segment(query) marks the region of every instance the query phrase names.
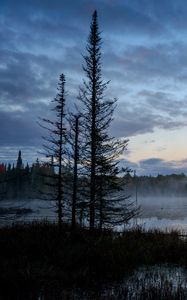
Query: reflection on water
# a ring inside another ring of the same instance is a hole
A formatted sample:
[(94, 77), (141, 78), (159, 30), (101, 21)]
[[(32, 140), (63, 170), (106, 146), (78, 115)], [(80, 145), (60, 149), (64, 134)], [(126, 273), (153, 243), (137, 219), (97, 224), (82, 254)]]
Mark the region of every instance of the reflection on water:
[(55, 289), (46, 289), (38, 298), (38, 300), (54, 300), (58, 299), (69, 300), (92, 300), (96, 299), (101, 300), (116, 300), (125, 299), (129, 300), (152, 299), (166, 299), (170, 300), (175, 299), (187, 299), (187, 281), (186, 272), (183, 268), (175, 267), (169, 267), (165, 265), (160, 266), (148, 267), (140, 268), (127, 278), (120, 282), (112, 284), (105, 285), (98, 287), (98, 286), (93, 289), (86, 290), (76, 289), (64, 289), (59, 287)]
[(153, 197), (145, 197), (143, 198), (139, 197), (138, 202), (142, 209), (142, 216), (145, 217), (155, 217), (169, 219), (177, 219), (186, 218), (187, 216), (187, 198), (185, 197), (155, 197), (151, 196)]
[[(138, 219), (131, 222), (130, 226), (134, 226), (136, 223), (145, 229), (151, 229), (156, 228), (160, 229), (165, 230), (177, 229), (187, 233), (187, 197), (139, 197), (138, 199), (138, 203), (141, 207), (141, 214)], [(53, 201), (46, 201), (39, 199), (29, 199), (25, 200), (6, 200), (0, 201), (0, 216), (1, 224), (5, 224), (14, 222), (25, 221), (40, 220), (43, 218), (53, 221), (57, 220), (56, 219), (55, 206)], [(15, 214), (15, 208), (20, 211), (20, 209), (25, 209), (29, 212), (25, 214)], [(12, 207), (12, 214), (5, 215), (4, 210)]]

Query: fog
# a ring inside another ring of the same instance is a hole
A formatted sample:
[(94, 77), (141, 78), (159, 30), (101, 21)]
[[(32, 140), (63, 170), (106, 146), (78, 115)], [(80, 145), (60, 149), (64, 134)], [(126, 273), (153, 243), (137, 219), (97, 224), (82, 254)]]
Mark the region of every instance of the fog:
[(141, 207), (141, 216), (146, 218), (153, 217), (172, 219), (179, 219), (187, 217), (187, 197), (183, 197), (169, 196), (168, 197), (164, 196), (165, 197), (159, 196), (155, 196), (143, 197), (141, 196), (137, 198), (137, 202)]
[(187, 232), (187, 178), (182, 173), (181, 175), (157, 176), (156, 178), (152, 177), (143, 177), (135, 179), (130, 183), (128, 191), (134, 201), (140, 208), (140, 214), (136, 221), (140, 226), (146, 229), (155, 228), (166, 230), (176, 229)]
[[(146, 229), (158, 228), (165, 230), (178, 229), (187, 232), (187, 178), (182, 174), (180, 175), (175, 175), (152, 177), (146, 177), (130, 178), (129, 184), (124, 186), (124, 193), (131, 196), (131, 200), (134, 201), (134, 205), (140, 206), (140, 213), (138, 217), (130, 222), (130, 227), (138, 224), (138, 225)], [(44, 219), (56, 221), (55, 204), (53, 201), (47, 201), (36, 199), (4, 199), (0, 201), (0, 218), (1, 224), (10, 224), (13, 222), (33, 221), (32, 220)], [(125, 224), (125, 227), (129, 225)]]

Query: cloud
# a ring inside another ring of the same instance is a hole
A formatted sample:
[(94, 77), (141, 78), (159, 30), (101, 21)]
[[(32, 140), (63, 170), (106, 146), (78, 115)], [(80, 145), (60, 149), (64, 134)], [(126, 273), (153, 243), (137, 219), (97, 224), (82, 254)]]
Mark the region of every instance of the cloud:
[[(132, 106), (126, 103), (120, 103), (115, 113), (115, 117), (113, 123), (111, 127), (111, 134), (120, 137), (124, 137), (124, 136), (128, 137), (137, 135), (147, 133), (153, 132), (155, 128), (159, 128), (169, 130), (182, 128), (187, 125), (187, 121), (183, 119), (177, 119), (177, 110), (174, 118), (168, 114), (163, 115), (156, 111), (152, 108), (146, 105), (142, 105)], [(164, 111), (164, 107), (161, 107), (161, 111)], [(172, 102), (169, 106), (172, 107)], [(169, 111), (172, 109), (170, 107)], [(178, 113), (180, 117), (180, 113), (178, 112)], [(162, 105), (165, 106), (165, 104)]]
[(176, 161), (174, 160), (168, 161), (158, 158), (148, 158), (150, 159), (146, 159), (139, 161), (138, 166), (138, 173), (140, 174), (157, 176), (159, 174), (165, 175), (170, 174), (176, 174), (187, 173), (187, 161), (185, 160), (180, 160)]
[(20, 145), (24, 146), (28, 145), (32, 146), (41, 145), (41, 136), (42, 132), (36, 122), (37, 121), (37, 117), (32, 115), (32, 117), (29, 112), (25, 113), (18, 113), (12, 112), (11, 114), (7, 112), (0, 112), (0, 129), (1, 127), (0, 133), (1, 135), (0, 146), (13, 146)]
[(144, 86), (149, 83), (150, 88), (156, 87), (159, 88), (163, 86), (163, 83), (170, 85), (170, 88), (179, 89), (180, 84), (182, 84), (181, 80), (185, 81), (187, 73), (185, 66), (187, 63), (186, 42), (173, 39), (172, 41), (163, 40), (159, 40), (155, 43), (150, 42), (146, 45), (139, 45), (139, 43), (131, 44), (123, 42), (121, 43), (119, 48), (120, 50), (112, 48), (113, 51), (107, 50), (104, 57), (107, 74), (114, 74), (114, 78), (118, 77), (121, 83), (123, 79), (123, 84), (131, 84), (131, 89), (134, 84)]
[(181, 160), (173, 160), (169, 161), (162, 159), (153, 157), (148, 159), (141, 160), (135, 163), (127, 159), (125, 159), (120, 162), (120, 166), (127, 167), (132, 170), (136, 170), (137, 177), (138, 176), (156, 176), (160, 174), (164, 175), (175, 174), (187, 173), (187, 159)]
[(41, 132), (36, 123), (38, 116), (50, 116), (50, 101), (55, 97), (58, 78), (63, 71), (66, 75), (68, 96), (67, 103), (70, 108), (77, 100), (78, 88), (85, 76), (82, 70), (82, 65), (89, 28), (92, 11), (97, 8), (99, 16), (99, 24), (103, 39), (102, 50), (103, 54), (102, 61), (103, 78), (111, 81), (107, 96), (111, 97), (115, 96), (120, 99), (111, 131), (112, 135), (129, 137), (154, 131), (155, 127), (169, 130), (186, 126), (187, 105), (187, 73), (186, 69), (187, 61), (187, 44), (185, 40), (187, 24), (186, 14), (187, 8), (184, 0), (149, 1), (129, 0), (97, 0), (91, 1), (83, 0), (73, 1), (30, 0), (26, 1), (1, 0), (0, 27), (0, 125), (1, 145), (28, 146), (39, 145)]
[(160, 113), (164, 113), (176, 119), (176, 116), (183, 116), (183, 114), (186, 118), (187, 108), (187, 98), (182, 97), (178, 99), (178, 97), (175, 93), (159, 91), (142, 90), (142, 91), (137, 94), (138, 97), (142, 98), (146, 101), (145, 104), (149, 106), (156, 111)]
[(129, 5), (133, 5), (137, 10), (141, 10), (143, 6), (144, 10), (144, 13), (149, 15), (156, 20), (157, 20), (162, 23), (161, 24), (165, 23), (167, 27), (171, 28), (175, 31), (182, 30), (186, 30), (187, 21), (185, 16), (186, 16), (187, 11), (186, 2), (183, 0), (176, 1), (174, 0), (166, 0), (164, 1), (160, 0), (154, 1), (150, 1), (142, 0), (141, 2), (137, 0), (133, 1), (128, 0)]

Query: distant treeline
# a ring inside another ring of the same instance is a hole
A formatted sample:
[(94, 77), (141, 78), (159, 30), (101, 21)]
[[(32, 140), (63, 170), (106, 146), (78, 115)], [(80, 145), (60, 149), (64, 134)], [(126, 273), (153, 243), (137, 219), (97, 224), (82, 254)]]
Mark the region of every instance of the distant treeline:
[[(52, 183), (54, 176), (55, 172), (54, 167), (52, 167), (51, 163), (40, 163), (38, 159), (30, 167), (27, 163), (25, 166), (22, 162), (21, 151), (19, 151), (18, 156), (17, 162), (15, 166), (10, 164), (6, 165), (4, 164), (0, 164), (0, 199), (13, 199), (42, 198), (44, 194), (46, 198), (48, 190), (52, 188)], [(142, 196), (183, 196), (187, 196), (187, 177), (184, 173), (178, 174), (163, 175), (159, 175), (155, 177), (149, 176), (133, 176), (129, 173), (127, 173), (124, 183), (124, 187), (127, 194), (132, 195), (136, 194)], [(67, 169), (67, 177), (70, 181), (70, 175)]]
[(48, 163), (40, 163), (38, 159), (30, 167), (27, 163), (25, 167), (22, 162), (21, 151), (19, 151), (18, 157), (17, 161), (16, 166), (10, 164), (6, 165), (4, 164), (0, 164), (0, 199), (16, 199), (37, 198), (42, 197), (42, 194), (46, 194), (49, 187), (49, 183), (51, 182), (51, 178), (54, 173), (54, 168)]
[(187, 176), (183, 173), (180, 174), (160, 175), (159, 175), (155, 177), (149, 176), (135, 176), (128, 175), (128, 190), (130, 194), (134, 194), (137, 193), (138, 195), (145, 196), (187, 196)]

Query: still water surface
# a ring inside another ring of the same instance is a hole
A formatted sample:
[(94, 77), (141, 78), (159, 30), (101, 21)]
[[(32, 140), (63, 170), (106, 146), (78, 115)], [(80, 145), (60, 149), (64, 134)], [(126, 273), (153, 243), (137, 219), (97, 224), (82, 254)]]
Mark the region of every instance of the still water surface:
[[(187, 233), (187, 197), (139, 197), (138, 200), (138, 204), (141, 208), (141, 212), (139, 217), (131, 222), (130, 226), (137, 224), (146, 229), (151, 229), (156, 228), (160, 229), (165, 230), (177, 229)], [(35, 220), (43, 218), (50, 220), (55, 221), (56, 217), (55, 208), (54, 202), (35, 199), (36, 200), (6, 200), (0, 201), (0, 208), (23, 208), (30, 209), (33, 211), (26, 214), (18, 214), (14, 213), (10, 214), (0, 213), (0, 220), (2, 224), (9, 222), (18, 221), (28, 221)]]
[(42, 292), (38, 298), (38, 300), (54, 300), (58, 299), (69, 300), (115, 300), (121, 300), (125, 299), (130, 300), (156, 299), (158, 300), (166, 299), (170, 300), (175, 299), (187, 299), (187, 274), (185, 269), (179, 267), (173, 266), (163, 265), (157, 266), (146, 267), (142, 267), (132, 273), (131, 275), (120, 282), (116, 283), (105, 284), (101, 286), (96, 286), (92, 289), (83, 290), (79, 289), (64, 289), (59, 287), (54, 290), (49, 289)]

